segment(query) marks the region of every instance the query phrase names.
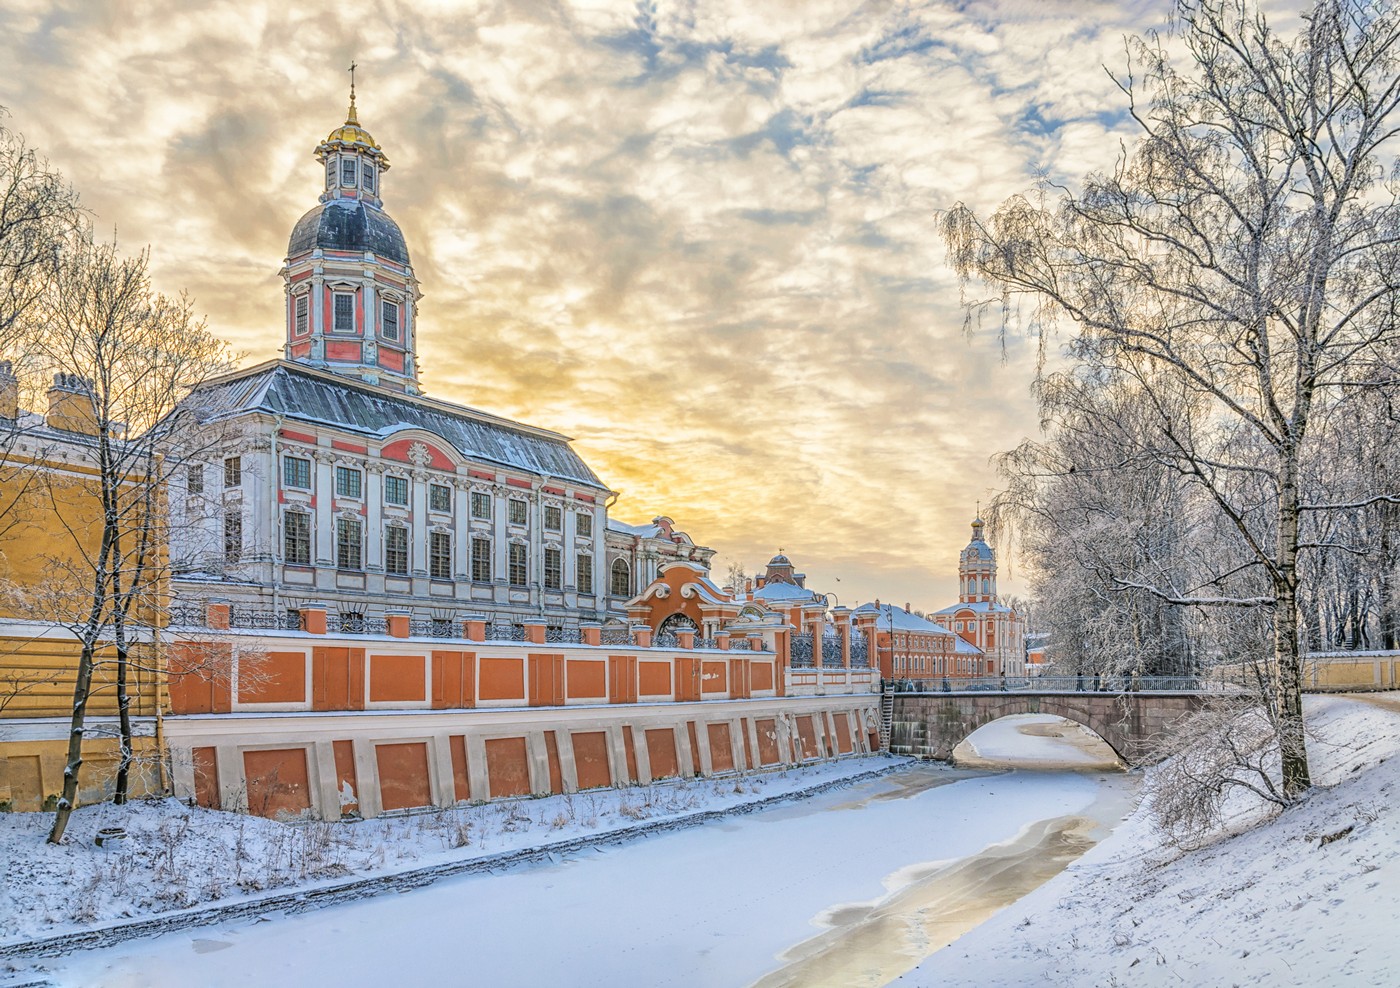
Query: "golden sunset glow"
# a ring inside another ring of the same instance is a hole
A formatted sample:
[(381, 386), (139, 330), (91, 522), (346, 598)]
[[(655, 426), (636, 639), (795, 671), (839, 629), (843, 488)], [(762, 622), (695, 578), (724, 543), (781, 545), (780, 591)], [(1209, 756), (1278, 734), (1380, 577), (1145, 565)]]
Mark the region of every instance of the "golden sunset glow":
[[(554, 3), (102, 3), (11, 0), (0, 13), (1, 100), (10, 121), (77, 186), (99, 229), (131, 249), (150, 243), (158, 286), (192, 293), (214, 329), (254, 362), (278, 356), (284, 338), (282, 264), (293, 223), (316, 202), (323, 178), (312, 149), (345, 118), (350, 60), (356, 60), (359, 119), (394, 164), (381, 189), (385, 208), (402, 226), (423, 290), (417, 338), (427, 393), (564, 433), (619, 498), (610, 514), (630, 523), (665, 514), (694, 539), (754, 571), (782, 546), (813, 586), (851, 606), (877, 597), (933, 610), (957, 599), (957, 558), (978, 501), (987, 502), (998, 483), (988, 458), (1033, 433), (1035, 345), (1013, 330), (1002, 337), (997, 305), (969, 329), (938, 232), (938, 212), (961, 199), (984, 211), (1046, 172), (1069, 181), (1111, 161), (1127, 129), (1123, 98), (1101, 67), (1122, 64), (1122, 36), (1158, 26), (1168, 6), (1157, 3)], [(1002, 593), (1024, 591), (1020, 572), (1003, 552)]]

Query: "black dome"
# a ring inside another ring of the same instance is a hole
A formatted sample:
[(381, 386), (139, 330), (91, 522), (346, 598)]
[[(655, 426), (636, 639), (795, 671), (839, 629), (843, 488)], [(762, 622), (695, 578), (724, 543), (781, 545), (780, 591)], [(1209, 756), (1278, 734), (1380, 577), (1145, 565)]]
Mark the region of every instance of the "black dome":
[(337, 199), (315, 206), (296, 223), (289, 242), (288, 256), (292, 257), (317, 248), (352, 251), (370, 251), (381, 257), (406, 265), (410, 263), (405, 240), (397, 224), (382, 210), (355, 199)]

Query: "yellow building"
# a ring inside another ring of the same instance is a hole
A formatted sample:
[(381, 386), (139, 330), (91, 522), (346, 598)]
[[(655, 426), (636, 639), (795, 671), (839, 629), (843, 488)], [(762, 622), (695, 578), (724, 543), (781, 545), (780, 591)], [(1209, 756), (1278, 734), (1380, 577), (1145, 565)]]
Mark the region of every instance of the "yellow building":
[[(99, 543), (101, 512), (97, 493), (91, 407), (81, 378), (61, 373), (48, 392), (48, 410), (43, 416), (18, 409), (18, 383), (8, 362), (0, 362), (0, 428), (7, 436), (0, 472), (0, 811), (49, 809), (61, 792), (80, 643), (63, 621), (79, 622), (90, 605), (91, 569), (86, 557)], [(131, 792), (138, 795), (161, 787), (156, 738), (163, 694), (158, 667), (160, 652), (147, 628), (136, 627), (128, 683), (135, 740)], [(115, 655), (109, 646), (98, 653), (88, 710), (79, 795), (80, 803), (109, 797), (119, 759)], [(161, 579), (163, 560), (151, 571)]]

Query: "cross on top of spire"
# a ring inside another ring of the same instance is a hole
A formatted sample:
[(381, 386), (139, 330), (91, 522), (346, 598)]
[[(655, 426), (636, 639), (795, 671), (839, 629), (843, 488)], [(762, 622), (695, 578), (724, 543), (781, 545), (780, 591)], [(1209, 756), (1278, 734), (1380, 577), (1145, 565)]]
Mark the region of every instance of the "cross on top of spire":
[(350, 100), (348, 113), (346, 122), (352, 124), (358, 124), (356, 105), (355, 82), (355, 72), (358, 65), (352, 60), (348, 70), (351, 78), (350, 87)]

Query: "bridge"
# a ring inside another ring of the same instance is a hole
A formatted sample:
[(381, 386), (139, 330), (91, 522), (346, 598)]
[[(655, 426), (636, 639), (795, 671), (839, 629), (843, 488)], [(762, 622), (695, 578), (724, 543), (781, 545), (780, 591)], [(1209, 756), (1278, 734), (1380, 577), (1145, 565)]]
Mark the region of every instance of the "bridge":
[[(1033, 680), (1029, 685), (1003, 689), (981, 684), (944, 692), (941, 688), (888, 693), (883, 698), (889, 722), (889, 752), (951, 762), (953, 749), (981, 726), (1012, 714), (1045, 714), (1057, 716), (1082, 725), (1100, 736), (1122, 760), (1130, 764), (1140, 760), (1142, 743), (1201, 706), (1207, 696), (1199, 684), (1159, 684), (1142, 681), (1128, 684), (1092, 683), (1082, 690), (1083, 681), (1042, 685)], [(1157, 685), (1174, 685), (1177, 689), (1157, 689)]]

